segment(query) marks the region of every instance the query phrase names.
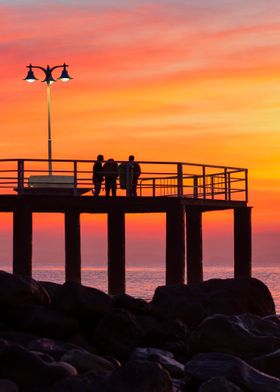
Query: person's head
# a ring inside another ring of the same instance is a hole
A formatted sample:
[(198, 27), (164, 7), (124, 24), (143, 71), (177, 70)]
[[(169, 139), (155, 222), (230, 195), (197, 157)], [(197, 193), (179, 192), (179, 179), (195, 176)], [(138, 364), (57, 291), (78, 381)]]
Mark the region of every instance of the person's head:
[(130, 162), (134, 161), (134, 156), (132, 155), (129, 156), (129, 160)]
[(100, 155), (97, 156), (97, 160), (103, 162), (104, 158), (104, 156), (100, 154)]

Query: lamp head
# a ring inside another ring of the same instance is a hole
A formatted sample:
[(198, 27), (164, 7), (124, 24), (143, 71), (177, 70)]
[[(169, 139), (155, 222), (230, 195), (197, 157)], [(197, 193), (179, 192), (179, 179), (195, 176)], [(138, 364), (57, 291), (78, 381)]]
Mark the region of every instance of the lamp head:
[(26, 77), (24, 78), (26, 79), (22, 79), (30, 83), (32, 83), (36, 81), (37, 80), (38, 80), (35, 76), (32, 69), (32, 65), (30, 64), (31, 65), (27, 66), (29, 69), (29, 70)]
[(64, 62), (63, 67), (63, 69), (61, 75), (58, 79), (64, 82), (71, 80), (72, 78), (70, 77), (66, 68), (68, 65), (67, 66)]

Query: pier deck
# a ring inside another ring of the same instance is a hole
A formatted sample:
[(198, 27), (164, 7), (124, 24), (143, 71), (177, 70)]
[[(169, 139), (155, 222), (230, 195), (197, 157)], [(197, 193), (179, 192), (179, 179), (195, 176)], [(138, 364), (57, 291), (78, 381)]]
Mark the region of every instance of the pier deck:
[(32, 213), (63, 213), (65, 217), (65, 280), (80, 282), (81, 272), (80, 215), (84, 213), (107, 213), (108, 241), (108, 291), (112, 294), (125, 293), (125, 213), (166, 213), (166, 284), (191, 283), (203, 281), (202, 228), (202, 215), (208, 211), (223, 210), (232, 210), (234, 214), (234, 277), (246, 277), (251, 275), (251, 209), (248, 205), (248, 176), (247, 169), (175, 162), (140, 162), (142, 171), (138, 184), (138, 197), (131, 197), (129, 186), (123, 190), (119, 189), (117, 197), (94, 197), (90, 193), (92, 186), (92, 166), (95, 161), (77, 161), (53, 160), (53, 172), (51, 176), (46, 172), (48, 160), (0, 160), (0, 212), (12, 212), (14, 217), (13, 224), (13, 272), (26, 276), (32, 276)]

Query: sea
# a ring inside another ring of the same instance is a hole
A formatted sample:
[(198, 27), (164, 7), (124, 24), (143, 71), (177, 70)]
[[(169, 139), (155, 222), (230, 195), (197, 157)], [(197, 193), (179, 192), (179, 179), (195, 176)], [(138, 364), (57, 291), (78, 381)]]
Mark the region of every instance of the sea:
[[(165, 269), (161, 267), (128, 267), (126, 271), (126, 290), (127, 294), (147, 300), (151, 300), (155, 290), (159, 285), (164, 285), (165, 277)], [(257, 278), (264, 282), (268, 287), (274, 299), (276, 310), (280, 315), (280, 289), (279, 285), (280, 279), (280, 267), (274, 266), (267, 266), (263, 267), (255, 266), (253, 269), (253, 277)], [(106, 268), (95, 268), (84, 266), (82, 269), (82, 284), (99, 289), (107, 293), (107, 272)], [(64, 268), (60, 266), (40, 265), (33, 268), (33, 279), (44, 281), (49, 281), (62, 284), (65, 280)], [(233, 277), (233, 268), (225, 266), (204, 266), (204, 280), (215, 278), (229, 278)], [(10, 267), (5, 268), (1, 267), (10, 273)]]

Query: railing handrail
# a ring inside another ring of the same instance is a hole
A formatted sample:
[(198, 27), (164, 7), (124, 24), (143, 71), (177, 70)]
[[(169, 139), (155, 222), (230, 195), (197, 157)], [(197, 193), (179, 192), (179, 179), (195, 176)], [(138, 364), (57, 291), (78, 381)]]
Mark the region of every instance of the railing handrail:
[[(212, 164), (198, 163), (187, 162), (173, 161), (142, 161), (138, 160), (136, 161), (140, 164), (144, 164), (167, 165), (176, 165), (181, 164), (184, 166), (192, 166), (210, 168), (219, 168), (223, 169), (226, 168), (232, 170), (243, 171), (248, 169), (246, 168), (242, 168), (230, 166), (216, 165)], [(49, 162), (49, 160), (40, 158), (39, 159), (31, 158), (15, 158), (11, 159), (0, 159), (0, 162), (6, 162), (19, 161), (19, 160), (27, 162)], [(75, 159), (53, 159), (50, 161), (55, 162), (72, 162), (76, 161), (78, 163), (94, 163), (97, 161), (95, 160), (88, 160), (83, 159), (79, 160)], [(126, 163), (129, 161), (125, 160), (119, 160), (115, 159), (115, 162), (120, 163)], [(103, 161), (106, 162), (106, 160)]]

